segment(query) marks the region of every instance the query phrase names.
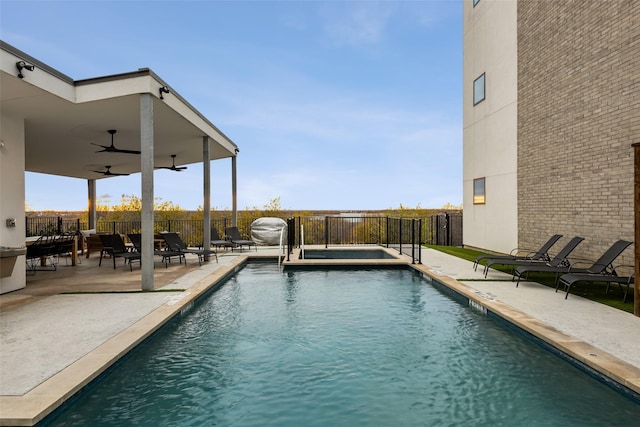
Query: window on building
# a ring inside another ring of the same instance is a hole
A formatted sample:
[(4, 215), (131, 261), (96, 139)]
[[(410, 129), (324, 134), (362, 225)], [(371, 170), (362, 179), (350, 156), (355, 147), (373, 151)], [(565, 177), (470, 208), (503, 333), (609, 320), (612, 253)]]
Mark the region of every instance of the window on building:
[(473, 96), (474, 106), (481, 102), (485, 99), (485, 73), (484, 73), (474, 80), (473, 87)]
[(473, 5), (474, 7), (478, 4), (480, 0), (473, 0)]
[(473, 184), (473, 204), (485, 204), (485, 178), (481, 178), (477, 179), (474, 179)]

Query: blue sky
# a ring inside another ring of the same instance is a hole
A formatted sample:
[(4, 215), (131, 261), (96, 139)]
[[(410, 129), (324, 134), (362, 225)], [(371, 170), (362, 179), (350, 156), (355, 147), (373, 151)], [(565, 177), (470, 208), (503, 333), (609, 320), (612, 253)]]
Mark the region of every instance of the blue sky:
[[(332, 209), (347, 210), (383, 209), (401, 206), (432, 208), (462, 203), (462, 4), (461, 0), (373, 1), (10, 1), (0, 0), (0, 38), (76, 80), (126, 72), (148, 66), (238, 145), (238, 208), (260, 207), (279, 197), (282, 208), (298, 210)], [(82, 180), (26, 174), (26, 202), (32, 210), (86, 210), (86, 181)], [(159, 170), (155, 176), (155, 195), (189, 210), (202, 205), (201, 166), (193, 165), (180, 174)], [(231, 208), (230, 159), (212, 162), (212, 208)], [(117, 204), (123, 194), (140, 195), (140, 181), (137, 175), (98, 180), (96, 193)]]

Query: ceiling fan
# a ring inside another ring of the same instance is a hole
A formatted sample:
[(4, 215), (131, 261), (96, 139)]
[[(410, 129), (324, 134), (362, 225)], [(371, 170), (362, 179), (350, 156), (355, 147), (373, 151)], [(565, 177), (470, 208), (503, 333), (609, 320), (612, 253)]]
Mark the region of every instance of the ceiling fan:
[(103, 149), (96, 152), (111, 152), (116, 153), (137, 154), (141, 154), (141, 151), (133, 150), (119, 149), (114, 146), (114, 135), (117, 131), (113, 129), (107, 131), (111, 134), (111, 145), (109, 146), (93, 143), (91, 144), (96, 145), (102, 147)]
[(100, 173), (106, 176), (127, 176), (130, 174), (126, 173), (115, 173), (110, 171), (111, 166), (109, 165), (105, 166), (106, 170), (104, 171), (93, 170), (93, 172)]
[(174, 171), (180, 172), (181, 171), (187, 169), (187, 166), (176, 167), (175, 164), (175, 160), (176, 156), (177, 155), (173, 154), (171, 156), (173, 160), (172, 166), (170, 167), (158, 167), (155, 169), (168, 169)]

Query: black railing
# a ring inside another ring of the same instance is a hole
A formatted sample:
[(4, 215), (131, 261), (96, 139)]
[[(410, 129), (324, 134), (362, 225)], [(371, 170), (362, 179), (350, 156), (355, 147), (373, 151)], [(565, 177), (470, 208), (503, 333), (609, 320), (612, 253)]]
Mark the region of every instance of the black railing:
[[(287, 261), (290, 261), (290, 255), (295, 247), (296, 245), (296, 217), (292, 217), (287, 219)], [(299, 225), (299, 216), (297, 222)]]
[(395, 249), (400, 253), (412, 257), (412, 262), (421, 263), (421, 253), (420, 249), (422, 245), (422, 219), (391, 218), (387, 218), (386, 237), (386, 247)]
[[(402, 219), (379, 216), (315, 216), (286, 218), (292, 240), (287, 243), (293, 245), (324, 245), (325, 247), (337, 245), (397, 245), (397, 249), (402, 252), (414, 250), (407, 246), (408, 242), (418, 242), (424, 244), (451, 246), (462, 246), (462, 213), (443, 213), (421, 218), (409, 219)], [(59, 234), (88, 229), (88, 224), (77, 219), (64, 219), (60, 217), (26, 217), (26, 230), (27, 236)], [(202, 220), (167, 219), (154, 221), (154, 232), (169, 231), (178, 232), (186, 243), (194, 246), (202, 243), (203, 237)], [(123, 234), (141, 232), (141, 221), (107, 221), (98, 219), (97, 232), (119, 233)], [(238, 227), (243, 237), (250, 238), (251, 223), (260, 216), (242, 216), (238, 217)], [(226, 228), (232, 225), (232, 218), (217, 218), (211, 220), (211, 226), (216, 228), (222, 237)], [(300, 229), (304, 225), (304, 243)]]

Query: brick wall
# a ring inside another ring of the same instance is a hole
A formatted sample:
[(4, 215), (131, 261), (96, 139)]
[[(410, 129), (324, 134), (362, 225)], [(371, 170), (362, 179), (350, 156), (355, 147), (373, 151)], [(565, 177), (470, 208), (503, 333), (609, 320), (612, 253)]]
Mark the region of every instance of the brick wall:
[[(556, 251), (569, 239), (577, 234), (586, 238), (574, 254), (591, 259), (596, 258), (617, 239), (634, 240), (633, 197), (633, 149), (629, 146), (640, 141), (640, 0), (582, 1), (563, 0), (553, 1), (518, 0), (518, 217), (520, 246), (537, 247), (551, 234), (560, 233), (566, 236), (557, 244)], [(633, 264), (633, 246), (618, 261)]]

